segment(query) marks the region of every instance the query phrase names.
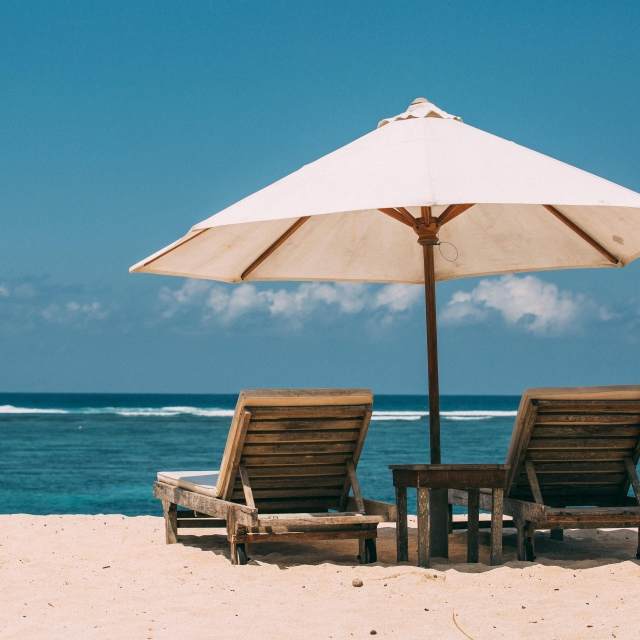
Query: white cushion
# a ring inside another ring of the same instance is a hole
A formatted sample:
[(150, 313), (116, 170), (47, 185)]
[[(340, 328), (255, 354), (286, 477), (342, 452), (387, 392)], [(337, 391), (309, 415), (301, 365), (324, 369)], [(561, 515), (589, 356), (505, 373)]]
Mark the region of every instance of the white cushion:
[(216, 497), (216, 487), (219, 475), (219, 471), (179, 471), (177, 472), (158, 472), (157, 476), (158, 481), (212, 497)]

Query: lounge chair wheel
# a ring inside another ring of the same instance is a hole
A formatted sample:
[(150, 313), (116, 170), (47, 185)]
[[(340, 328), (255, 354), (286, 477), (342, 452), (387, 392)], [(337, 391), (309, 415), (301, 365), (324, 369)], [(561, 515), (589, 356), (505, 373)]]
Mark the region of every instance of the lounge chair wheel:
[(248, 561), (246, 551), (245, 544), (237, 544), (236, 549), (236, 553), (237, 557), (238, 565), (246, 565)]
[(373, 563), (377, 562), (377, 554), (376, 543), (375, 539), (368, 538), (364, 540), (365, 544), (365, 554), (364, 563), (366, 564)]

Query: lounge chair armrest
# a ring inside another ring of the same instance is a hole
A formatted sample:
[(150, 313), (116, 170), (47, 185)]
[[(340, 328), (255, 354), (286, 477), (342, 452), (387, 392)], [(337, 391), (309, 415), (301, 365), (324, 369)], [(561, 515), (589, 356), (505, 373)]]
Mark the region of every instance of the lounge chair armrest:
[[(460, 506), (468, 506), (468, 492), (464, 489), (448, 489), (448, 500), (450, 504)], [(491, 493), (487, 493), (481, 489), (479, 493), (479, 509), (487, 511), (491, 511), (493, 501)]]
[(223, 500), (196, 493), (192, 491), (173, 486), (160, 482), (155, 482), (153, 489), (154, 497), (175, 504), (203, 513), (216, 518), (227, 519), (229, 508), (233, 509), (235, 514), (235, 521), (239, 524), (245, 526), (258, 526), (258, 509), (252, 508)]
[[(384, 516), (388, 522), (396, 522), (397, 518), (396, 506), (394, 504), (381, 501), (363, 499), (363, 502), (366, 515), (375, 515)], [(347, 502), (346, 511), (357, 511), (356, 501), (351, 495)]]
[[(503, 513), (517, 519), (536, 522), (545, 521), (547, 516), (547, 511), (544, 505), (508, 498), (504, 498)], [(468, 506), (468, 494), (466, 490), (454, 489), (450, 489), (448, 497), (449, 503), (460, 506)], [(480, 502), (479, 507), (481, 510), (492, 511), (492, 498), (491, 494), (480, 492), (479, 498)]]
[(540, 504), (509, 498), (504, 498), (504, 514), (512, 516), (514, 519), (518, 519), (535, 522), (544, 522), (547, 517), (547, 510), (546, 506)]

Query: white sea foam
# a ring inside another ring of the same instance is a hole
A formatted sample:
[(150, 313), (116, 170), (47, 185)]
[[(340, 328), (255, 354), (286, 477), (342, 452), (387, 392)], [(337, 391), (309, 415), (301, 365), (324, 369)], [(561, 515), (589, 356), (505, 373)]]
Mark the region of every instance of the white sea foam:
[[(11, 405), (2, 405), (0, 409), (0, 414), (64, 414), (87, 415), (116, 415), (124, 417), (175, 417), (181, 415), (189, 415), (197, 417), (207, 417), (230, 418), (234, 415), (234, 409), (210, 408), (204, 408), (188, 406), (146, 407), (90, 407), (74, 409), (51, 409), (16, 407)], [(458, 410), (456, 411), (442, 411), (441, 415), (444, 419), (456, 421), (484, 420), (496, 417), (514, 417), (517, 411), (466, 410)], [(429, 411), (407, 410), (403, 411), (374, 411), (371, 419), (375, 421), (414, 421), (419, 420), (429, 415)]]
[(0, 414), (65, 414), (70, 412), (65, 410), (51, 409), (29, 408), (17, 407), (10, 405), (0, 405)]
[[(496, 417), (516, 417), (517, 411), (466, 410), (459, 410), (457, 411), (441, 411), (441, 416), (446, 419), (455, 421), (478, 420), (484, 420)], [(429, 411), (374, 411), (371, 419), (383, 421), (406, 420), (417, 420), (429, 415)]]

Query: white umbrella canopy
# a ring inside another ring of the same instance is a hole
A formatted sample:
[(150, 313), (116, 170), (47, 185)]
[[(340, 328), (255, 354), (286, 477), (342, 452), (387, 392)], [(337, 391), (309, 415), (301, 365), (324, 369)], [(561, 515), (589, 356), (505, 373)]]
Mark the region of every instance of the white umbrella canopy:
[[(421, 218), (421, 207), (430, 207), (440, 241), (454, 244), (459, 256), (451, 263), (435, 252), (435, 280), (523, 271), (574, 268), (624, 266), (640, 255), (640, 194), (539, 153), (470, 126), (420, 98), (403, 114), (381, 122), (377, 129), (195, 225), (186, 236), (132, 267), (131, 272), (146, 272), (211, 279), (231, 282), (269, 280), (348, 281), (424, 283), (423, 252), (410, 225), (417, 225), (403, 213), (394, 216), (393, 208), (403, 207), (414, 218)], [(473, 204), (458, 215), (441, 217), (449, 206)], [(397, 224), (402, 216), (410, 224)], [(444, 255), (456, 256), (451, 249)]]
[[(640, 255), (640, 194), (516, 144), (467, 125), (419, 97), (404, 114), (380, 122), (377, 129), (195, 225), (186, 236), (132, 267), (130, 271), (203, 278), (232, 282), (270, 280), (351, 281), (424, 284), (426, 306), (431, 464), (440, 462), (440, 426), (435, 282), (455, 278), (512, 272), (591, 267), (623, 267)], [(430, 491), (431, 548), (434, 555), (447, 556), (447, 491)], [(433, 247), (448, 241), (457, 249), (457, 259), (449, 261)]]

